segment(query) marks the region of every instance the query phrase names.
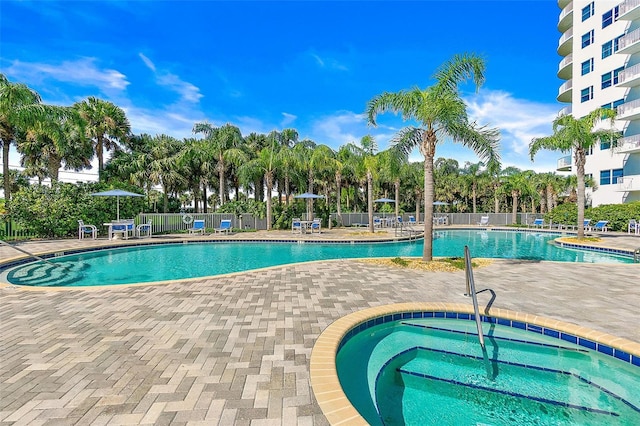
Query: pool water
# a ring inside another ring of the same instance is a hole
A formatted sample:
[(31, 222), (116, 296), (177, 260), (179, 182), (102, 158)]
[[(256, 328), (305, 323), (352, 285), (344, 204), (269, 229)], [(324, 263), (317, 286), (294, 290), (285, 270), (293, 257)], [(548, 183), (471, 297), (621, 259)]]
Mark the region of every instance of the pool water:
[(483, 323), (486, 351), (480, 347), (474, 321), (437, 318), (396, 320), (372, 327), (353, 335), (340, 349), (336, 358), (337, 371), (343, 390), (355, 408), (371, 425), (504, 425), (525, 424), (548, 425), (640, 425), (640, 368), (614, 358), (556, 338), (497, 324)]
[[(45, 286), (94, 286), (163, 281), (216, 275), (307, 261), (352, 258), (385, 257), (409, 257), (422, 255), (423, 241), (409, 242), (334, 244), (327, 243), (225, 242), (151, 245), (101, 250), (54, 258), (50, 262), (62, 264), (64, 267), (54, 267), (40, 261), (16, 267), (0, 275), (0, 279), (18, 285)], [(469, 245), (472, 257), (503, 258), (600, 263), (631, 263), (632, 259), (594, 252), (560, 248), (549, 242), (559, 235), (541, 233), (502, 231), (453, 230), (436, 232), (433, 244), (433, 255), (437, 257), (462, 257), (464, 245)]]

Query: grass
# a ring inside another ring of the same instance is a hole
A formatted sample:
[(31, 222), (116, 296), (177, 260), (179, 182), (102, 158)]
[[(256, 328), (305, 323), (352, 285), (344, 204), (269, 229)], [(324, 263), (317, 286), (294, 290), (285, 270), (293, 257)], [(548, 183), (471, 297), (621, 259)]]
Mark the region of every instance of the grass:
[[(424, 262), (419, 258), (408, 258), (394, 257), (396, 258), (376, 259), (362, 259), (361, 262), (379, 265), (412, 269), (436, 272), (454, 272), (466, 269), (464, 259), (460, 257), (440, 258), (435, 258), (430, 262)], [(486, 266), (493, 262), (489, 259), (474, 259), (471, 266), (475, 268)]]

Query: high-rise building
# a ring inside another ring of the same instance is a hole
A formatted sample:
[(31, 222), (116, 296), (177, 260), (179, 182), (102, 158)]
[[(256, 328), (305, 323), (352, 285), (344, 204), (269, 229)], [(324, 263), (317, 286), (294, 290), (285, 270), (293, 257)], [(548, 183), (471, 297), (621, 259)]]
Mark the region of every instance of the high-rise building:
[[(588, 153), (584, 172), (596, 183), (595, 189), (587, 187), (587, 196), (593, 206), (604, 204), (616, 204), (640, 200), (640, 0), (611, 1), (557, 0), (561, 10), (557, 27), (561, 34), (557, 51), (561, 58), (557, 76), (566, 81), (560, 86), (557, 101), (568, 104), (560, 113), (580, 118), (600, 107), (617, 109), (616, 128), (622, 131), (622, 137), (616, 142), (603, 141)], [(572, 171), (572, 155), (558, 159), (558, 171)]]

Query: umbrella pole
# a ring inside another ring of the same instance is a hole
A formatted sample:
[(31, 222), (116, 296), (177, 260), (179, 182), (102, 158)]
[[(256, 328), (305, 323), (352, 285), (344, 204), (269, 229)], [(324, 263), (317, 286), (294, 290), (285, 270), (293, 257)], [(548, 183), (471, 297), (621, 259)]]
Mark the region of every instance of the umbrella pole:
[(118, 222), (120, 220), (119, 215), (119, 196), (117, 196), (117, 218)]

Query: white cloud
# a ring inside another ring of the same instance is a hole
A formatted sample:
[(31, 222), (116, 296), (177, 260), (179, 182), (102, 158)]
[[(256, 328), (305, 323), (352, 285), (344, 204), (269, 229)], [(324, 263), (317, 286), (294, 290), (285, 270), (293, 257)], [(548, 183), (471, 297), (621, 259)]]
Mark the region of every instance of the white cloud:
[(90, 58), (86, 57), (77, 60), (69, 61), (64, 61), (59, 64), (51, 64), (32, 62), (13, 61), (10, 66), (6, 69), (6, 74), (14, 76), (23, 81), (28, 81), (32, 84), (50, 79), (73, 84), (80, 86), (96, 86), (104, 92), (116, 90), (122, 91), (130, 84), (125, 75), (118, 71), (113, 69), (101, 69), (96, 64), (96, 58)]
[(319, 67), (322, 68), (340, 71), (348, 71), (348, 67), (344, 65), (337, 60), (333, 58), (328, 57), (324, 58), (315, 53), (310, 53), (310, 56), (314, 59)]
[(280, 123), (280, 124), (283, 128), (287, 128), (286, 127), (297, 119), (297, 116), (295, 115), (284, 112), (282, 112), (283, 118), (283, 119)]
[(156, 68), (154, 63), (147, 57), (144, 54), (140, 53), (139, 52), (139, 56), (147, 67), (154, 72), (156, 72)]

